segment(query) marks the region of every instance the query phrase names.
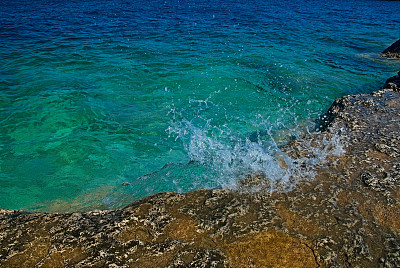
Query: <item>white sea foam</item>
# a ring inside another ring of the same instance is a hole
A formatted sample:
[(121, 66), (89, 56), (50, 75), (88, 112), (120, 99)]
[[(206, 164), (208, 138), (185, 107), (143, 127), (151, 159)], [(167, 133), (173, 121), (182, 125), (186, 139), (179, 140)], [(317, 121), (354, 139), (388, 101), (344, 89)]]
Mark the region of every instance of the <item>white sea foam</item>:
[[(202, 179), (208, 180), (207, 185), (231, 189), (237, 189), (239, 180), (250, 174), (264, 174), (267, 180), (268, 190), (291, 189), (296, 182), (300, 180), (309, 180), (314, 178), (315, 174), (315, 168), (325, 164), (328, 157), (336, 157), (345, 152), (345, 144), (339, 136), (333, 136), (327, 139), (324, 135), (322, 139), (308, 139), (302, 142), (302, 146), (301, 150), (305, 150), (309, 153), (304, 157), (295, 159), (284, 153), (274, 140), (269, 128), (267, 139), (259, 137), (256, 141), (252, 141), (247, 137), (243, 137), (229, 133), (229, 138), (225, 135), (216, 136), (211, 133), (208, 127), (200, 128), (196, 126), (191, 122), (187, 120), (174, 123), (168, 130), (170, 134), (175, 136), (177, 140), (181, 140), (191, 162), (195, 162), (203, 166), (207, 171)], [(259, 185), (259, 189), (265, 189), (264, 185)], [(227, 133), (225, 130), (219, 133)]]

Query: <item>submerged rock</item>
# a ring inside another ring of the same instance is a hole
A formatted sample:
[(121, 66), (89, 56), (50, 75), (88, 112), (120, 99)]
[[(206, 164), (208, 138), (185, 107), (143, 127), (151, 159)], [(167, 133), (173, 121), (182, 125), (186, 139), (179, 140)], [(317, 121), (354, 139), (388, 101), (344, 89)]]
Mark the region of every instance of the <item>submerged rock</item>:
[[(396, 76), (389, 79), (383, 88), (371, 94), (347, 96), (336, 101), (327, 113), (325, 130), (289, 144), (284, 150), (295, 159), (307, 159), (312, 153), (308, 146), (312, 143), (315, 148), (338, 136), (346, 145), (346, 152), (341, 155), (328, 157), (324, 164), (315, 166), (315, 179), (301, 178), (294, 189), (287, 191), (266, 191), (268, 184), (264, 174), (256, 174), (245, 178), (240, 184), (241, 191), (220, 190), (203, 190), (182, 194), (172, 192), (153, 195), (140, 200), (122, 209), (107, 211), (96, 211), (81, 213), (29, 213), (21, 211), (0, 210), (0, 267), (233, 267), (400, 267), (400, 96), (399, 91), (400, 77)], [(263, 185), (259, 191), (254, 191), (258, 183)]]
[(396, 58), (400, 58), (400, 40), (398, 40), (382, 52), (382, 56), (387, 57)]

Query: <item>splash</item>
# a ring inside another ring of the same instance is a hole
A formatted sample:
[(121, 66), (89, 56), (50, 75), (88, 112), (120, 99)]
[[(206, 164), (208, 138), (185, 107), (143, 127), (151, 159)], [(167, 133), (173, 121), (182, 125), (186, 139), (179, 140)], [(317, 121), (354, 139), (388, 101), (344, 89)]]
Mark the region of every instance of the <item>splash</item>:
[[(325, 136), (321, 139), (320, 135), (312, 135), (306, 126), (307, 134), (304, 140), (299, 132), (304, 131), (300, 123), (293, 127), (282, 128), (282, 122), (267, 126), (265, 119), (257, 126), (263, 126), (264, 131), (258, 131), (248, 135), (233, 131), (225, 124), (221, 128), (211, 124), (212, 120), (205, 120), (204, 125), (200, 127), (194, 121), (183, 119), (172, 124), (167, 130), (170, 136), (174, 137), (177, 142), (181, 142), (189, 159), (188, 163), (181, 166), (184, 168), (195, 163), (203, 168), (202, 177), (195, 178), (197, 186), (202, 185), (203, 187), (237, 189), (243, 188), (244, 181), (255, 175), (261, 175), (264, 179), (251, 186), (251, 190), (290, 190), (300, 180), (309, 180), (314, 178), (316, 167), (324, 165), (329, 157), (337, 157), (345, 152), (345, 143), (339, 135), (332, 135), (329, 139)], [(305, 156), (295, 158), (286, 153), (287, 147), (283, 146), (282, 135), (288, 135), (296, 139), (295, 143), (301, 144), (301, 150), (306, 152)], [(277, 132), (276, 128), (281, 128)], [(289, 134), (287, 129), (291, 130)], [(308, 137), (316, 137), (311, 139)]]

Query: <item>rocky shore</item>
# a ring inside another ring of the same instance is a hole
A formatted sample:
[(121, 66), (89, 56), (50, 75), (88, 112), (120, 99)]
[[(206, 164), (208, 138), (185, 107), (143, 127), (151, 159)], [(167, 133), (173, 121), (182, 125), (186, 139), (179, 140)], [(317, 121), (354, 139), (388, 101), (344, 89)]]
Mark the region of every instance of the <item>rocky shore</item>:
[(382, 52), (382, 56), (392, 58), (400, 58), (400, 40), (398, 40)]
[(121, 209), (109, 211), (95, 211), (84, 213), (29, 213), (21, 211), (0, 210), (0, 267), (400, 267), (400, 73), (387, 81), (383, 88), (370, 94), (343, 97), (334, 102), (321, 121), (322, 132), (313, 134), (293, 142), (283, 149), (306, 169), (309, 162), (303, 160), (313, 157), (317, 150), (310, 150), (310, 145), (325, 151), (336, 145), (332, 140), (338, 137), (345, 146), (345, 152), (340, 155), (332, 155), (314, 169), (315, 176), (312, 180), (305, 178), (297, 179), (297, 186), (289, 191), (253, 191), (253, 185), (266, 180), (264, 174), (256, 174), (241, 181), (241, 191), (221, 190), (200, 190), (186, 194), (162, 193), (147, 197)]

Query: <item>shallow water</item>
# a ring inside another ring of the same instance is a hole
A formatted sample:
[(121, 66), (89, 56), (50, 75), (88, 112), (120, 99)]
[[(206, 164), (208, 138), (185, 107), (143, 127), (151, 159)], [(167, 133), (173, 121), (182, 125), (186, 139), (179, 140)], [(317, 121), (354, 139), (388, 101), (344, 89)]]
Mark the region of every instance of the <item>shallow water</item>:
[(400, 37), (400, 3), (395, 1), (278, 1), (240, 0), (216, 1), (122, 1), (1, 1), (0, 17), (0, 207), (14, 209), (20, 208), (53, 211), (120, 207), (136, 199), (161, 191), (189, 191), (200, 188), (221, 187), (235, 188), (238, 179), (253, 171), (270, 174), (270, 180), (286, 180), (292, 171), (283, 170), (276, 159), (282, 157), (280, 146), (315, 129), (315, 121), (335, 99), (346, 94), (365, 93), (376, 89), (400, 67), (399, 61), (379, 58), (379, 53)]

